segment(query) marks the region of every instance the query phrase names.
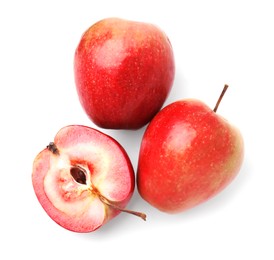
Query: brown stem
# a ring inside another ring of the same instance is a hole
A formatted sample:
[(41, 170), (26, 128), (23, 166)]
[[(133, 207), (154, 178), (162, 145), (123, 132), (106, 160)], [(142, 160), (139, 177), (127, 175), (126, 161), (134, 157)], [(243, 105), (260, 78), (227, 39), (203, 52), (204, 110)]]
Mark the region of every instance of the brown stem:
[(213, 110), (214, 113), (215, 111), (215, 114), (223, 97), (226, 91), (229, 86), (226, 84), (225, 84), (222, 92)]
[(53, 154), (58, 155), (59, 155), (59, 151), (55, 143), (54, 142), (50, 142), (48, 146), (47, 145), (47, 149), (53, 153)]
[(143, 219), (145, 222), (146, 220), (146, 214), (139, 212), (129, 210), (121, 208), (118, 206), (113, 204), (106, 198), (102, 195), (100, 194), (98, 194), (100, 200), (105, 204), (113, 208), (122, 212), (128, 213), (139, 217)]

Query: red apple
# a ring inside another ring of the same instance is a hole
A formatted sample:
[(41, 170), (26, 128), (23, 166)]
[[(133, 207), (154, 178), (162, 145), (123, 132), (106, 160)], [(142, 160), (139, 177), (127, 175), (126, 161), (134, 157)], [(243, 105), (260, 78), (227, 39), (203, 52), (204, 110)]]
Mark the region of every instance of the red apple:
[(46, 212), (53, 220), (66, 229), (77, 232), (90, 232), (97, 229), (122, 211), (138, 215), (143, 218), (146, 218), (144, 214), (123, 209), (131, 198), (134, 188), (134, 172), (130, 161), (124, 149), (112, 138), (94, 129), (88, 127), (75, 125), (65, 127), (60, 130), (55, 137), (54, 142), (52, 142), (36, 156), (33, 166), (32, 180), (34, 190), (39, 201)]
[(173, 83), (175, 67), (172, 47), (169, 40), (163, 31), (151, 24), (126, 20), (115, 18), (107, 18), (96, 23), (89, 28), (82, 36), (75, 52), (74, 67), (75, 82), (80, 101), (86, 113), (95, 124), (103, 128), (122, 129), (137, 129), (147, 124), (161, 108), (169, 93)]
[(225, 188), (235, 177), (239, 171), (243, 160), (244, 151), (243, 146), (243, 140), (239, 131), (226, 120), (216, 113), (217, 108), (222, 97), (227, 87), (226, 86), (214, 110), (211, 109), (201, 101), (192, 99), (188, 99), (175, 102), (167, 106), (160, 111), (151, 122), (145, 132), (141, 145), (139, 160), (138, 164), (137, 181), (138, 189), (141, 196), (152, 205), (162, 211), (169, 213), (177, 213), (193, 207), (207, 200), (215, 195)]

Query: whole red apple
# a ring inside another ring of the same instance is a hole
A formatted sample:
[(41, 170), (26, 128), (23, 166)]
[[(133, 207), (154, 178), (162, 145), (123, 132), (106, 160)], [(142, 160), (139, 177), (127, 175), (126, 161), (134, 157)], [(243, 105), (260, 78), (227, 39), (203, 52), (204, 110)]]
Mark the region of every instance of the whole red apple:
[(169, 213), (177, 213), (195, 206), (209, 199), (221, 191), (232, 181), (239, 171), (243, 160), (244, 151), (243, 146), (243, 140), (239, 131), (226, 120), (217, 114), (216, 111), (220, 101), (227, 87), (226, 86), (214, 110), (210, 109), (207, 105), (200, 101), (192, 99), (188, 99), (175, 102), (162, 109), (153, 119), (146, 130), (142, 141), (139, 158), (137, 178), (138, 189), (141, 196), (152, 205), (162, 211)]
[(137, 129), (147, 124), (161, 108), (169, 93), (173, 83), (175, 69), (173, 52), (171, 44), (164, 32), (157, 27), (151, 24), (115, 18), (107, 18), (96, 23), (89, 28), (82, 36), (76, 50), (74, 60), (74, 73), (76, 86), (80, 101), (86, 113), (93, 122), (97, 125), (104, 128), (121, 129)]
[(90, 232), (97, 229), (122, 211), (137, 215), (145, 219), (144, 214), (124, 209), (131, 197), (134, 189), (134, 172), (130, 161), (124, 149), (112, 138), (94, 129), (88, 127), (75, 125), (62, 128), (57, 134), (54, 140), (43, 150), (36, 156), (33, 166), (32, 181), (34, 190), (39, 201), (46, 212), (56, 223), (69, 230), (77, 232)]

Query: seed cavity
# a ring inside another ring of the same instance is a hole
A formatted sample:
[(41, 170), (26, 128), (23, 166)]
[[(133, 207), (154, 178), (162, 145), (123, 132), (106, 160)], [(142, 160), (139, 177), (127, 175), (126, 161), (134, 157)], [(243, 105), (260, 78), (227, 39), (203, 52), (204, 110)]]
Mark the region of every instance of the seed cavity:
[(87, 184), (86, 179), (86, 171), (82, 168), (79, 166), (73, 166), (72, 168), (71, 166), (70, 173), (73, 178), (77, 183), (85, 185)]

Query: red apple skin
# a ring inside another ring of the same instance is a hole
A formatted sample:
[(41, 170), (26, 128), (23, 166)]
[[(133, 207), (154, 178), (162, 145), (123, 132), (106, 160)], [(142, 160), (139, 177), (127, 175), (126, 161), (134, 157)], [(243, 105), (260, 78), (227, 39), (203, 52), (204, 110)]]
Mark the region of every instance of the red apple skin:
[(93, 122), (97, 125), (104, 128), (119, 129), (138, 129), (148, 123), (161, 108), (171, 89), (174, 78), (175, 68), (173, 52), (171, 44), (165, 33), (155, 26), (151, 24), (126, 20), (115, 18), (107, 18), (96, 23), (89, 28), (82, 36), (75, 52), (74, 63), (74, 73), (76, 86), (80, 101), (86, 113)]
[[(123, 209), (129, 201), (134, 191), (135, 177), (133, 169), (130, 160), (125, 151), (117, 141), (110, 137), (94, 129), (88, 127), (76, 125), (63, 127), (55, 137), (54, 142), (59, 152), (55, 152), (47, 148), (43, 150), (38, 154), (33, 163), (32, 182), (35, 193), (41, 205), (50, 217), (58, 224), (66, 229), (76, 232), (89, 232), (94, 231), (106, 223), (121, 212), (105, 204), (97, 197), (99, 193), (105, 197), (108, 201)], [(70, 169), (75, 166), (79, 166), (86, 170), (87, 185), (81, 184), (75, 181), (70, 173)]]
[(137, 180), (138, 191), (145, 200), (155, 207), (164, 212), (171, 213), (178, 213), (193, 207), (207, 200), (217, 194), (227, 186), (233, 180), (240, 170), (244, 155), (243, 139), (239, 131), (223, 118), (215, 113), (206, 105), (200, 101), (188, 99), (175, 102), (169, 105), (159, 112), (151, 122), (145, 132), (141, 145), (138, 165)]

